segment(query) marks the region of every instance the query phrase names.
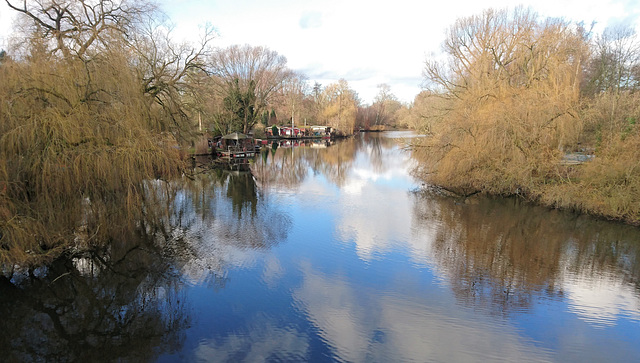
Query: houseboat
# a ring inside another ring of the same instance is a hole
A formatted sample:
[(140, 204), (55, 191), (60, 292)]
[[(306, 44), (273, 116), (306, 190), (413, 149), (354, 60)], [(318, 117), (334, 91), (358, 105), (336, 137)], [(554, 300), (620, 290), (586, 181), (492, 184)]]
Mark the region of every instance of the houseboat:
[(232, 162), (236, 163), (241, 162), (248, 162), (248, 159), (255, 157), (256, 153), (256, 145), (254, 139), (247, 135), (236, 132), (231, 134), (221, 137), (216, 144), (216, 154), (221, 161), (226, 162)]
[(279, 126), (272, 126), (265, 130), (268, 139), (330, 139), (334, 130), (332, 127), (322, 126), (307, 126), (301, 127)]

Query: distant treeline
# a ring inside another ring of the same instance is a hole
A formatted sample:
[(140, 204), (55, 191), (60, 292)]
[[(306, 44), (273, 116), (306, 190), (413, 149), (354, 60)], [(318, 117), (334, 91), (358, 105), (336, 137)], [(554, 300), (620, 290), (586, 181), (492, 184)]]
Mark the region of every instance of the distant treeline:
[[(426, 180), (461, 195), (482, 192), (499, 195), (520, 195), (549, 206), (572, 209), (636, 224), (640, 224), (640, 93), (640, 42), (633, 29), (626, 27), (607, 28), (602, 34), (594, 34), (583, 24), (573, 24), (560, 19), (542, 19), (531, 10), (518, 8), (514, 10), (488, 10), (479, 15), (460, 19), (448, 29), (443, 48), (447, 58), (441, 61), (427, 60), (423, 73), (429, 89), (418, 95), (404, 121), (427, 135), (414, 145), (414, 151), (423, 161), (416, 173)], [(576, 166), (576, 160), (585, 162)]]

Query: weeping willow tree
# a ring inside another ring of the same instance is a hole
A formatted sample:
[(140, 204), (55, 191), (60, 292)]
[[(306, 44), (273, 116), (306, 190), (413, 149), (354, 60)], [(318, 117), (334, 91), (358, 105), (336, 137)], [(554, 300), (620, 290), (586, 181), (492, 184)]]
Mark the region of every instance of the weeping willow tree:
[[(145, 182), (151, 179), (171, 177), (181, 172), (182, 162), (172, 131), (186, 118), (176, 118), (179, 92), (163, 92), (172, 85), (165, 81), (173, 78), (175, 86), (198, 60), (198, 51), (187, 52), (187, 58), (171, 57), (173, 53), (155, 49), (142, 53), (138, 43), (129, 41), (143, 16), (153, 16), (153, 8), (149, 3), (122, 1), (76, 1), (7, 3), (21, 14), (22, 35), (29, 40), (13, 50), (17, 56), (0, 64), (0, 154), (0, 263), (5, 271), (15, 265), (28, 266), (45, 262), (74, 247), (83, 248), (117, 241), (123, 229), (138, 227), (153, 211), (145, 207)], [(162, 93), (149, 84), (163, 85)], [(157, 54), (167, 54), (170, 58), (160, 59)], [(162, 69), (166, 74), (159, 74), (156, 69)]]
[(325, 102), (321, 115), (324, 123), (339, 130), (342, 133), (346, 135), (352, 134), (355, 126), (358, 104), (359, 103), (357, 95), (349, 86), (347, 80), (341, 79), (340, 80), (327, 86), (323, 91), (323, 98)]
[(553, 175), (564, 150), (576, 144), (583, 124), (578, 116), (580, 75), (587, 48), (581, 33), (572, 25), (557, 19), (540, 20), (536, 14), (526, 9), (518, 8), (513, 11), (487, 10), (481, 15), (460, 19), (449, 29), (443, 47), (448, 58), (445, 62), (427, 61), (425, 69), (425, 78), (433, 88), (430, 94), (442, 100), (431, 104), (432, 112), (423, 119), (426, 124), (421, 128), (430, 132), (430, 137), (424, 138), (416, 149), (424, 150), (425, 166), (419, 173), (430, 181), (462, 194), (484, 191), (500, 194), (513, 194), (521, 191), (530, 192)]

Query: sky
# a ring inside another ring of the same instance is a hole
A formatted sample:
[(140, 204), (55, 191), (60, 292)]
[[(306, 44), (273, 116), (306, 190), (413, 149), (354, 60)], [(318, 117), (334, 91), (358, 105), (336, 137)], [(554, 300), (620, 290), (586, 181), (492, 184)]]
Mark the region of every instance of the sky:
[[(423, 80), (422, 71), (427, 57), (438, 56), (445, 32), (458, 18), (479, 14), (487, 8), (504, 9), (520, 5), (530, 7), (544, 17), (559, 17), (573, 21), (596, 22), (595, 32), (601, 32), (606, 26), (624, 23), (634, 26), (640, 33), (640, 0), (529, 0), (520, 2), (505, 0), (423, 1), (415, 0), (225, 0), (159, 0), (160, 5), (175, 25), (174, 35), (177, 40), (197, 41), (200, 28), (206, 24), (212, 24), (218, 33), (213, 46), (224, 47), (235, 44), (266, 47), (287, 58), (289, 68), (304, 73), (312, 85), (315, 81), (325, 86), (342, 78), (348, 81), (350, 87), (356, 91), (363, 103), (372, 103), (379, 90), (378, 85), (385, 83), (391, 87), (391, 91), (401, 102), (411, 102), (420, 91)], [(4, 1), (0, 1), (0, 48), (6, 48), (7, 38), (11, 31), (11, 18), (13, 14)]]

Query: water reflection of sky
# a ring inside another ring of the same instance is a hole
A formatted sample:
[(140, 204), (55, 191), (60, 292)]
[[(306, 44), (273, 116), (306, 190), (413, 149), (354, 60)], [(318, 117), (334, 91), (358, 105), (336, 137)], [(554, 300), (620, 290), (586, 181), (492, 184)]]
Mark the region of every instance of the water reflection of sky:
[(616, 276), (583, 276), (571, 274), (564, 283), (564, 289), (567, 293), (569, 309), (583, 320), (595, 326), (614, 326), (627, 320), (632, 323), (640, 324), (640, 308), (638, 298), (638, 291), (628, 284), (621, 281)]
[[(614, 263), (580, 270), (581, 263), (592, 261), (573, 257), (584, 247), (566, 248), (573, 235), (558, 231), (558, 251), (547, 255), (545, 251), (530, 253), (536, 261), (515, 257), (521, 250), (501, 254), (499, 244), (508, 237), (486, 238), (487, 246), (479, 235), (490, 229), (483, 218), (468, 211), (476, 207), (433, 201), (426, 205), (410, 191), (418, 184), (410, 177), (411, 156), (389, 140), (358, 141), (345, 178), (312, 170), (296, 184), (274, 182), (259, 188), (255, 215), (238, 221), (226, 212), (224, 192), (216, 196), (213, 218), (203, 219), (193, 218), (181, 235), (193, 245), (183, 271), (193, 284), (187, 286), (191, 323), (181, 350), (160, 357), (160, 361), (302, 361), (506, 361), (631, 361), (640, 359), (640, 306), (636, 261), (627, 262), (626, 270)], [(223, 283), (210, 284), (212, 275), (225, 277)], [(636, 246), (624, 257), (628, 260), (638, 255)], [(312, 158), (300, 151), (301, 164)], [(482, 251), (493, 250), (494, 262)], [(523, 260), (526, 266), (509, 266)], [(316, 152), (331, 153), (331, 147)]]
[(408, 174), (410, 163), (409, 155), (396, 149), (386, 151), (381, 166), (376, 171), (371, 168), (369, 156), (370, 150), (361, 153), (357, 159), (344, 187), (338, 192), (337, 197), (340, 201), (338, 209), (332, 212), (338, 214), (335, 226), (336, 239), (345, 243), (354, 243), (357, 249), (359, 257), (365, 260), (369, 260), (394, 248), (401, 247), (408, 238), (407, 234), (410, 230), (411, 221), (410, 212), (407, 208), (407, 194), (411, 189), (415, 188), (415, 184)]

